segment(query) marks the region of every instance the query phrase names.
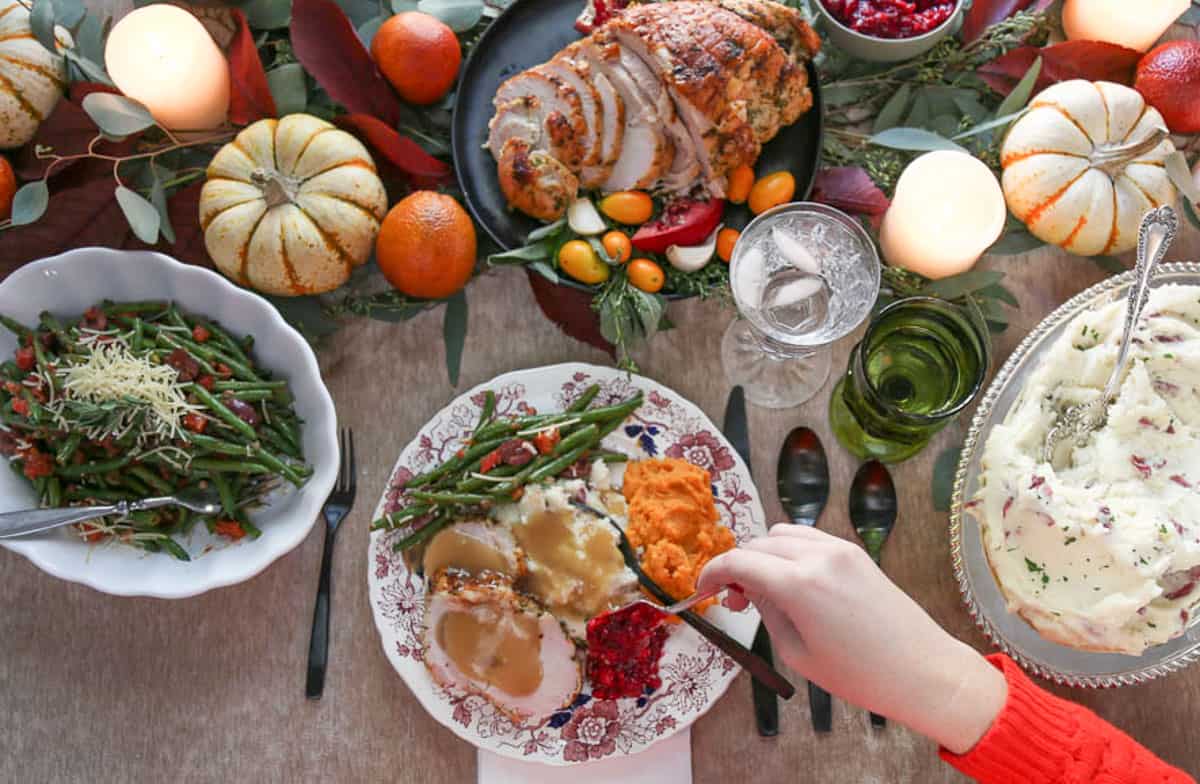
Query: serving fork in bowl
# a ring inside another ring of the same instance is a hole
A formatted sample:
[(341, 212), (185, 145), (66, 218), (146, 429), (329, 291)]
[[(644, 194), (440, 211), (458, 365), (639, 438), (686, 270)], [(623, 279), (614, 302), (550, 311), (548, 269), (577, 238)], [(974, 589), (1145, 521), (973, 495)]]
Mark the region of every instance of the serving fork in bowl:
[(0, 514), (0, 539), (18, 537), (110, 516), (124, 517), (133, 512), (172, 506), (180, 507), (201, 515), (214, 515), (221, 511), (221, 502), (214, 489), (185, 489), (174, 495), (152, 497), (133, 501), (121, 501), (114, 504), (76, 507), (60, 507), (17, 511)]

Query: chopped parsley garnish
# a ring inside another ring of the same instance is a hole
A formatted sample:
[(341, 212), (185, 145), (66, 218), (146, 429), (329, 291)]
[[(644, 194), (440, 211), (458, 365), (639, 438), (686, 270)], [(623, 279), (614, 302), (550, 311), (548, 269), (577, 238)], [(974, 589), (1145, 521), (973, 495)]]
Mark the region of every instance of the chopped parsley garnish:
[(1072, 544), (1077, 541), (1077, 538), (1073, 536), (1068, 536), (1064, 541), (1064, 546), (1068, 546)]
[(1027, 557), (1025, 559), (1025, 563), (1028, 570), (1033, 573), (1042, 572), (1042, 567), (1037, 564)]

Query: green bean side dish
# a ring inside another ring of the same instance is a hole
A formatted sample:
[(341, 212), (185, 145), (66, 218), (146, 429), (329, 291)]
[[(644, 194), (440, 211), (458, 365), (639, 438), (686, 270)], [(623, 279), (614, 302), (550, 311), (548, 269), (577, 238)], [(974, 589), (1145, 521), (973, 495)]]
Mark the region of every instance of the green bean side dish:
[(525, 486), (552, 479), (587, 461), (597, 459), (622, 463), (627, 457), (598, 448), (601, 442), (642, 405), (643, 396), (640, 391), (626, 401), (595, 409), (589, 407), (601, 389), (593, 384), (562, 413), (510, 417), (495, 417), (496, 393), (486, 390), (484, 403), (476, 429), (455, 456), (427, 472), (408, 480), (402, 493), (411, 503), (373, 522), (372, 529), (405, 530), (409, 532), (393, 546), (398, 552), (424, 543), (448, 525), (466, 515), (486, 511), (496, 505), (519, 499)]
[(185, 313), (169, 302), (103, 302), (67, 323), (44, 311), (36, 327), (27, 327), (1, 314), (0, 324), (19, 338), (14, 358), (0, 363), (0, 451), (15, 472), (32, 482), (43, 507), (100, 504), (172, 494), (190, 487), (215, 487), (221, 500), (222, 514), (206, 518), (172, 507), (79, 524), (75, 529), (90, 542), (115, 540), (151, 552), (164, 552), (184, 561), (191, 559), (177, 538), (185, 536), (202, 520), (210, 532), (232, 540), (262, 535), (246, 514), (283, 481), (302, 487), (313, 471), (303, 460), (299, 420), (287, 383), (258, 368), (252, 356), (253, 337), (236, 338), (215, 322)]

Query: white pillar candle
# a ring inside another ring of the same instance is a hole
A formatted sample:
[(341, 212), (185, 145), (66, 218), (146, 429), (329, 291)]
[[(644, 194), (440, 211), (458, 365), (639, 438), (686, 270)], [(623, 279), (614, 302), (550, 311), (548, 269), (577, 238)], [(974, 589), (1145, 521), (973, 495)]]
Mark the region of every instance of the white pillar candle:
[(222, 124), (226, 119), (230, 97), (230, 81), (228, 63), (210, 35), (193, 15), (178, 7), (167, 5), (152, 5), (133, 11), (120, 20), (110, 32), (105, 51), (105, 63), (110, 76), (121, 92), (145, 105), (159, 123), (172, 130), (206, 130)]
[(1069, 40), (1093, 40), (1113, 43), (1143, 52), (1148, 51), (1163, 35), (1166, 31), (1190, 6), (1192, 0), (1066, 0), (1063, 9), (1064, 30)]
[(980, 161), (967, 153), (955, 151), (934, 151), (918, 157), (903, 172), (896, 186), (894, 196), (881, 225), (880, 240), (884, 256), (890, 264), (936, 279), (958, 274), (972, 267), (988, 247), (998, 239), (1004, 227), (1007, 211), (1003, 193), (995, 175)]

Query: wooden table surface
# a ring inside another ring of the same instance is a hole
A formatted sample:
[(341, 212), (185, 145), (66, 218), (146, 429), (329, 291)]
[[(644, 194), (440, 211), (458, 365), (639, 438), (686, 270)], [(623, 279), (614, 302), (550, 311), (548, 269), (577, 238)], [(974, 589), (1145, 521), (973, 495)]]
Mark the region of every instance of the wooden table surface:
[[(343, 424), (354, 428), (360, 467), (358, 503), (337, 539), (330, 666), (324, 700), (309, 702), (303, 695), (305, 664), (323, 533), (318, 524), (301, 546), (249, 582), (181, 601), (115, 598), (45, 575), (11, 552), (0, 553), (0, 782), (316, 781), (473, 782), (475, 751), (425, 714), (383, 655), (366, 597), (367, 525), (396, 456), (418, 427), (457, 393), (445, 379), (440, 310), (400, 325), (358, 322), (341, 331), (321, 352), (323, 370)], [(695, 782), (729, 782), (752, 773), (755, 782), (965, 782), (937, 759), (933, 744), (895, 724), (880, 732), (871, 730), (865, 713), (836, 702), (833, 733), (813, 735), (804, 690), (782, 710), (782, 735), (762, 740), (754, 730), (748, 677), (742, 674), (711, 712), (693, 727)], [(930, 478), (935, 455), (964, 436), (966, 420), (951, 425), (922, 455), (896, 468), (902, 515), (883, 557), (886, 572), (952, 633), (985, 651), (989, 648), (962, 606), (949, 562), (947, 516), (932, 509)], [(521, 276), (505, 271), (475, 281), (469, 289), (470, 327), (459, 391), (509, 370), (572, 360), (609, 364), (608, 356), (564, 337), (541, 317)], [(1088, 705), (1178, 767), (1200, 773), (1200, 748), (1193, 723), (1200, 714), (1200, 666), (1145, 685), (1106, 692), (1055, 690)], [(691, 399), (719, 423), (729, 389), (720, 368), (719, 341), (732, 314), (714, 303), (687, 302), (672, 307), (677, 329), (659, 336), (638, 358), (645, 373)], [(825, 418), (830, 385), (804, 408), (780, 412), (750, 408), (753, 465), (770, 518), (782, 516), (774, 486), (775, 461), (784, 433), (800, 424), (814, 427), (825, 441), (836, 482), (821, 528), (852, 538), (845, 509), (847, 488), (857, 464), (832, 438)], [(1045, 250), (1024, 256), (988, 260), (987, 265), (1005, 270), (1022, 304), (1011, 329), (998, 339), (996, 359), (1003, 360), (1029, 328), (1062, 301), (1105, 275), (1092, 262)], [(1200, 258), (1200, 236), (1191, 231), (1170, 258)], [(843, 367), (852, 340), (839, 344), (834, 368)]]

